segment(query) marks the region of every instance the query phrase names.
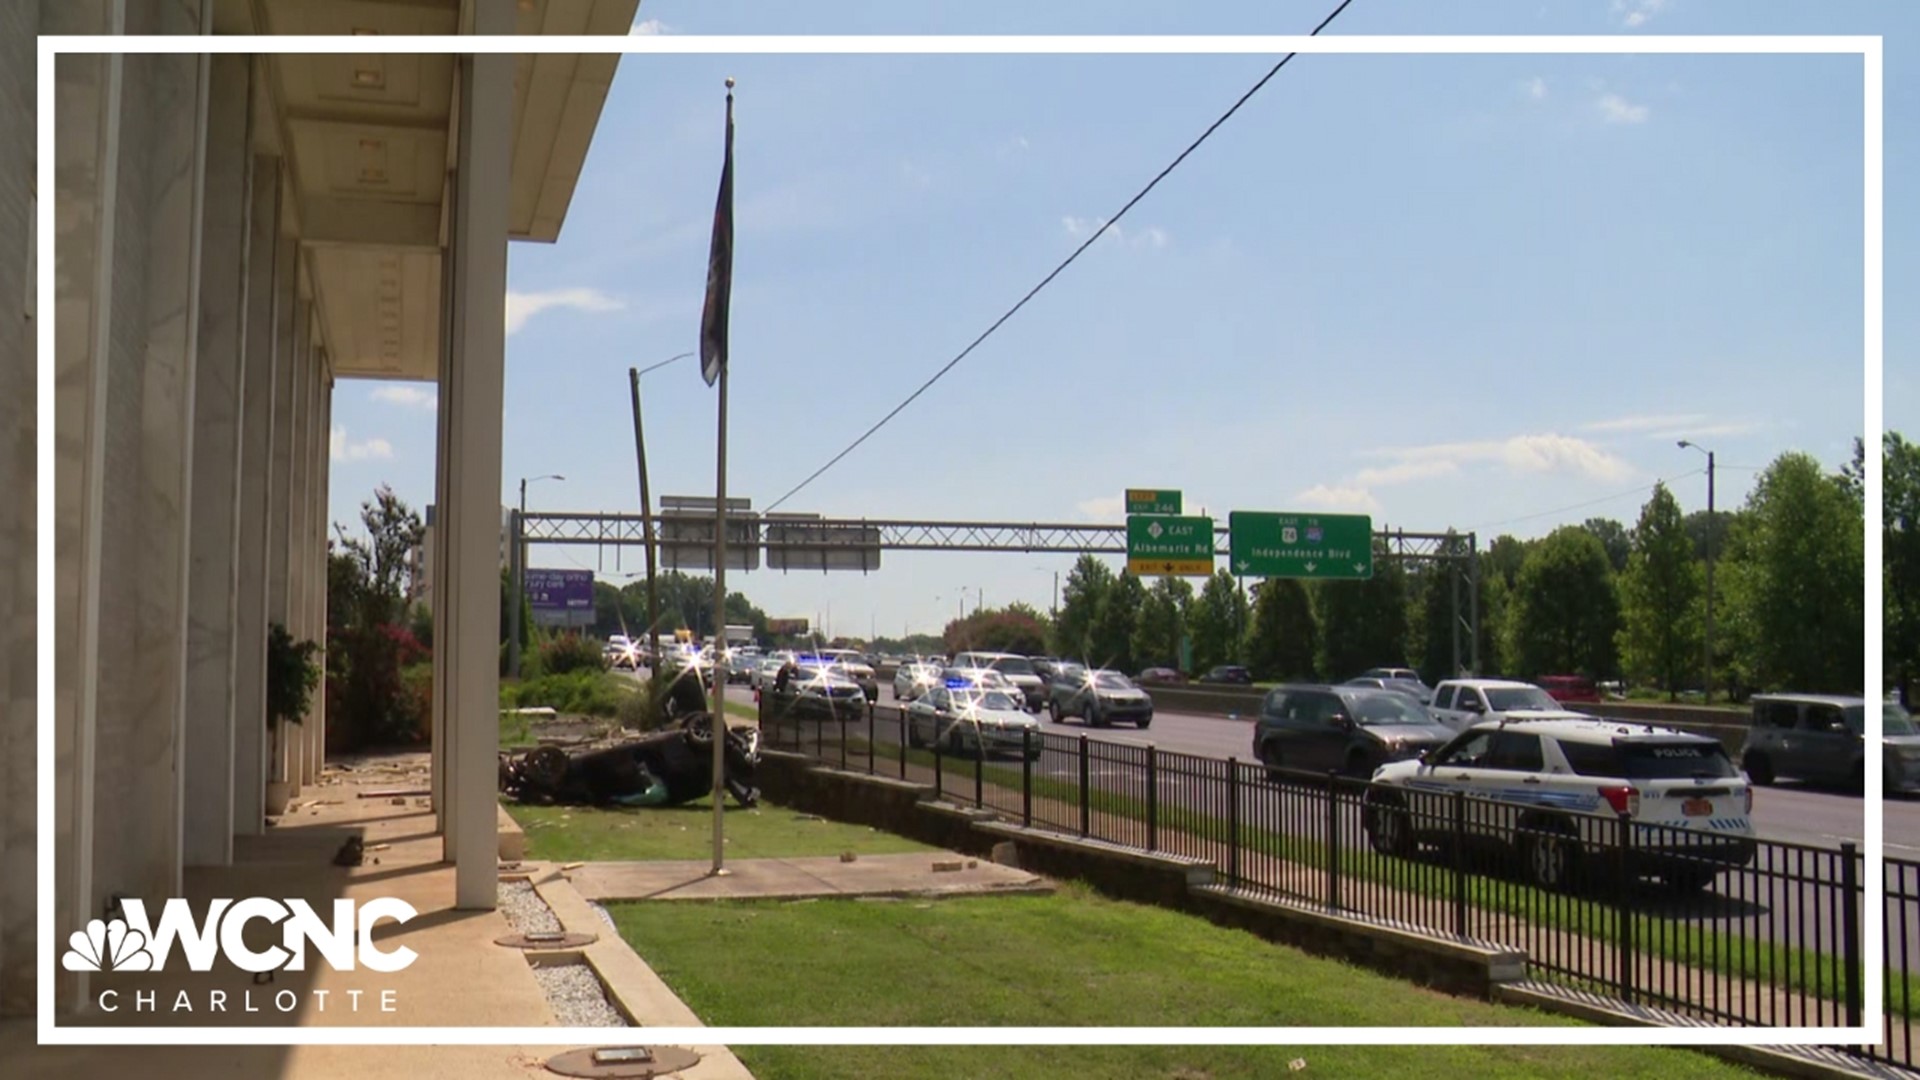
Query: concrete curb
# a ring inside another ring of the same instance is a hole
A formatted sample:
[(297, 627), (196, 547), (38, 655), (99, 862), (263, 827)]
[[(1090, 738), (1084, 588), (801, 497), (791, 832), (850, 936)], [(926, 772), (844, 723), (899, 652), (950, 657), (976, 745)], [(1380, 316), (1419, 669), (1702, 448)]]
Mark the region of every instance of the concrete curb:
[[(1765, 1046), (1703, 1045), (1691, 1048), (1780, 1076), (1817, 1080), (1913, 1080), (1914, 1074), (1899, 1068), (1852, 1058), (1835, 1048), (1809, 1047), (1803, 1052)], [(1508, 983), (1494, 986), (1492, 998), (1497, 1003), (1529, 1007), (1598, 1024), (1619, 1027), (1714, 1027), (1696, 1019), (1651, 1008), (1637, 1008), (1589, 995), (1580, 995), (1516, 983)]]
[[(577, 953), (597, 974), (615, 1008), (629, 1019), (632, 1029), (609, 1028), (608, 1046), (643, 1040), (647, 1027), (702, 1027), (706, 1026), (578, 892), (564, 874), (550, 866), (534, 866), (529, 875), (531, 883), (566, 931), (596, 934), (599, 940), (567, 953)], [(725, 1046), (689, 1046), (702, 1057), (697, 1065), (676, 1075), (692, 1080), (754, 1080), (744, 1065)]]

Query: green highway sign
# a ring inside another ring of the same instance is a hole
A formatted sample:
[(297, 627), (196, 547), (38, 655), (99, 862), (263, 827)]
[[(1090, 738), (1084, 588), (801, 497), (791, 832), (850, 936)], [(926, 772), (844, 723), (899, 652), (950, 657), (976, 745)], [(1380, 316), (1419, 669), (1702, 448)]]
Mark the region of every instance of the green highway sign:
[(1214, 527), (1212, 518), (1156, 515), (1133, 515), (1128, 518), (1128, 571), (1138, 576), (1210, 576), (1214, 569)]
[(1142, 514), (1149, 515), (1179, 515), (1182, 511), (1182, 492), (1175, 490), (1127, 489), (1125, 493), (1126, 513), (1130, 515)]
[(1366, 515), (1252, 512), (1234, 511), (1229, 516), (1230, 553), (1229, 568), (1236, 575), (1273, 578), (1366, 579), (1372, 577), (1373, 561), (1371, 518)]

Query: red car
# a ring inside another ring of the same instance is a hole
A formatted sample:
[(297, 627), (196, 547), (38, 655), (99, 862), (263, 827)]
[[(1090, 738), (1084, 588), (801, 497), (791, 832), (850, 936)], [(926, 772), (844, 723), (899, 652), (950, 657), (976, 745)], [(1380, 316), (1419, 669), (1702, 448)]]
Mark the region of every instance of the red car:
[(1597, 703), (1602, 700), (1593, 682), (1585, 677), (1569, 675), (1553, 675), (1540, 677), (1536, 683), (1557, 701), (1564, 703)]
[(1154, 667), (1142, 671), (1135, 681), (1139, 685), (1184, 685), (1189, 682), (1185, 674), (1174, 669), (1161, 667)]

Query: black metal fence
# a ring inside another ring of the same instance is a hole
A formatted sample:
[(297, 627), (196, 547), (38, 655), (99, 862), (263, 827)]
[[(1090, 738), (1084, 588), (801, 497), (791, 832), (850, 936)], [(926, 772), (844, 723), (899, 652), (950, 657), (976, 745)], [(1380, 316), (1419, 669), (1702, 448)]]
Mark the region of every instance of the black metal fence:
[[(1634, 822), (1629, 816), (1552, 815), (1453, 792), (1418, 791), (1156, 749), (1149, 745), (1030, 730), (996, 745), (964, 726), (942, 731), (912, 725), (903, 709), (871, 709), (838, 721), (762, 715), (767, 745), (804, 752), (830, 766), (927, 783), (947, 801), (984, 808), (1025, 825), (1139, 849), (1211, 861), (1222, 884), (1254, 895), (1336, 909), (1347, 916), (1526, 952), (1536, 976), (1713, 1023), (1765, 1027), (1858, 1025), (1864, 1013), (1863, 858), (1852, 843), (1829, 849), (1772, 841), (1731, 844), (1713, 834)], [(1914, 971), (1920, 964), (1920, 863), (1885, 859), (1884, 1038), (1853, 1053), (1913, 1069)]]

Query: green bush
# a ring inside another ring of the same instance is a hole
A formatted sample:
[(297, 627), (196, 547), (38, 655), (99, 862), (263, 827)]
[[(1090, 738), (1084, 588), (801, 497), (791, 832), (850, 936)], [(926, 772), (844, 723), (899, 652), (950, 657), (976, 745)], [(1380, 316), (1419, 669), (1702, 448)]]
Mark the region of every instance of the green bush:
[(548, 707), (557, 712), (609, 717), (616, 715), (625, 699), (633, 694), (624, 681), (597, 670), (542, 676), (522, 681), (516, 685), (502, 685), (501, 706), (505, 708), (525, 708)]
[(543, 674), (566, 674), (578, 671), (605, 671), (607, 666), (602, 650), (591, 641), (578, 634), (570, 633), (542, 640), (537, 651), (539, 672)]

